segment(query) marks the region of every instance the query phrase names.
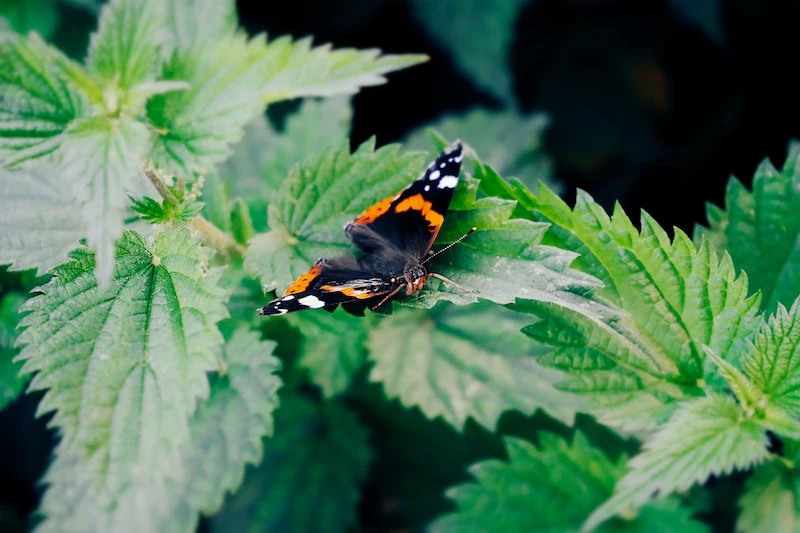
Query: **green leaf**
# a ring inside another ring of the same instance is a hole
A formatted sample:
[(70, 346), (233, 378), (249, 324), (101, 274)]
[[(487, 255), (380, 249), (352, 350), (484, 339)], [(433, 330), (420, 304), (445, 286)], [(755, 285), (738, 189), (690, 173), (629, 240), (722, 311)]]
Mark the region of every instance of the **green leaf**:
[[(533, 195), (516, 182), (504, 183), (490, 169), (484, 172), (482, 183), (498, 194), (517, 199), (521, 207), (515, 213), (553, 224), (543, 242), (580, 253), (574, 267), (595, 276), (606, 284), (599, 293), (629, 313), (613, 323), (586, 322), (584, 315), (554, 305), (544, 310), (547, 320), (529, 332), (542, 342), (553, 345), (556, 351), (543, 362), (570, 373), (574, 377), (566, 387), (592, 398), (603, 421), (631, 429), (650, 428), (673, 409), (675, 400), (701, 394), (707, 382), (713, 382), (713, 368), (705, 363), (704, 344), (736, 366), (749, 348), (746, 341), (758, 323), (758, 295), (747, 297), (747, 277), (738, 274), (727, 253), (720, 256), (705, 239), (698, 249), (682, 231), (676, 229), (673, 240), (646, 212), (641, 214), (641, 231), (637, 229), (617, 204), (611, 217), (585, 193), (579, 191), (575, 207), (571, 209), (545, 186), (540, 186), (538, 195)], [(632, 416), (632, 408), (640, 416)]]
[(707, 208), (710, 228), (696, 227), (697, 237), (705, 235), (730, 254), (735, 265), (746, 272), (750, 280), (751, 292), (761, 291), (763, 297), (762, 308), (768, 311), (774, 311), (779, 303), (789, 306), (800, 292), (800, 271), (796, 266), (800, 261), (800, 185), (800, 167), (797, 163), (800, 156), (800, 144), (792, 143), (783, 169), (778, 172), (767, 159), (756, 170), (753, 181), (753, 192), (748, 191), (735, 177), (730, 180), (726, 192), (726, 211), (709, 204)]
[(0, 298), (0, 410), (4, 409), (7, 405), (19, 396), (28, 380), (27, 377), (20, 376), (21, 364), (12, 360), (16, 354), (15, 343), (17, 336), (16, 326), (19, 321), (19, 309), (25, 300), (24, 296), (18, 293), (9, 293)]
[(168, 492), (173, 505), (159, 531), (195, 531), (198, 521), (198, 510), (207, 516), (216, 513), (222, 505), (226, 493), (235, 491), (241, 485), (247, 464), (258, 464), (262, 458), (262, 437), (273, 435), (273, 411), (279, 406), (277, 391), (282, 381), (273, 373), (280, 368), (280, 361), (271, 355), (276, 343), (260, 341), (258, 334), (239, 327), (224, 347), (225, 374), (218, 377), (212, 384), (209, 399), (199, 407), (190, 423), (190, 436), (180, 454), (185, 473)]
[[(736, 523), (737, 531), (777, 531), (790, 533), (800, 531), (800, 494), (798, 490), (800, 480), (796, 467), (789, 468), (785, 463), (779, 460), (774, 460), (759, 467), (747, 481), (746, 489), (739, 501), (741, 512)], [(795, 443), (788, 443), (787, 448), (796, 448)], [(791, 454), (793, 461), (797, 459), (796, 454)]]
[(267, 48), (265, 72), (267, 81), (262, 92), (265, 104), (301, 97), (319, 96), (324, 97), (339, 95), (355, 94), (361, 87), (379, 85), (386, 82), (385, 74), (421, 63), (429, 59), (424, 55), (381, 55), (380, 50), (374, 49), (361, 50), (353, 49), (342, 49), (332, 50), (330, 44), (312, 47), (312, 38), (304, 38), (294, 42), (288, 35), (272, 41)]
[[(375, 363), (369, 378), (382, 383), (387, 395), (398, 398), (407, 407), (417, 406), (430, 419), (440, 416), (459, 430), (463, 430), (466, 419), (470, 417), (493, 431), (503, 411), (515, 409), (531, 415), (538, 407), (568, 425), (572, 425), (574, 415), (580, 404), (575, 397), (554, 389), (552, 383), (560, 377), (558, 372), (540, 367), (534, 354), (542, 349), (519, 332), (529, 321), (528, 317), (486, 302), (471, 306), (439, 305), (429, 312), (405, 309), (382, 319), (377, 327), (370, 331), (368, 344), (371, 360)], [(486, 324), (492, 327), (476, 328), (475, 324)]]
[(696, 483), (703, 483), (710, 475), (724, 475), (756, 465), (769, 457), (767, 434), (757, 423), (748, 418), (732, 398), (721, 394), (714, 395), (683, 403), (670, 421), (645, 442), (643, 451), (629, 462), (630, 470), (619, 482), (611, 499), (594, 511), (584, 525), (583, 530), (590, 531), (609, 518), (627, 509), (639, 507), (653, 497), (686, 490)]
[(186, 177), (207, 172), (228, 156), (230, 144), (241, 138), (243, 127), (261, 112), (263, 105), (261, 97), (265, 80), (266, 43), (262, 37), (248, 41), (243, 35), (236, 35), (199, 48), (175, 51), (170, 60), (165, 63), (161, 76), (164, 80), (187, 81), (192, 88), (186, 91), (174, 91), (154, 96), (147, 101), (147, 117), (160, 133), (151, 156), (155, 164), (166, 172)]
[(176, 48), (183, 51), (199, 48), (230, 38), (235, 32), (237, 27), (237, 17), (235, 0), (173, 0), (168, 11), (167, 20), (171, 44)]
[(205, 250), (187, 230), (171, 230), (158, 234), (151, 244), (134, 232), (126, 232), (116, 245), (115, 273), (109, 287), (99, 287), (93, 274), (96, 259), (87, 247), (72, 252), (70, 260), (53, 269), (53, 277), (22, 309), (31, 313), (22, 319), (19, 343), (24, 346), (19, 356), (25, 373), (35, 373), (29, 390), (47, 390), (37, 412), (56, 411), (51, 423), (61, 430), (62, 440), (46, 480), (51, 486), (42, 505), (49, 529), (88, 529), (79, 524), (92, 524), (91, 530), (117, 530), (125, 523), (125, 529), (149, 530), (167, 502), (162, 495), (167, 480), (177, 473), (176, 455), (190, 435), (189, 420), (198, 399), (208, 397), (209, 389), (206, 372), (217, 367), (215, 358), (222, 341), (215, 323), (227, 315), (222, 291), (216, 287), (217, 274), (208, 273)]
[(287, 317), (288, 323), (302, 331), (301, 340), (297, 346), (298, 364), (309, 372), (311, 380), (320, 387), (325, 397), (332, 397), (346, 390), (355, 374), (363, 367), (366, 360), (366, 350), (365, 346), (367, 333), (365, 319), (340, 312), (335, 314), (323, 313), (298, 313)]
[(270, 232), (258, 234), (252, 239), (245, 258), (245, 269), (260, 277), (265, 291), (287, 288), (295, 278), (305, 273), (318, 258), (350, 253), (353, 249), (342, 229), (345, 223), (353, 219), (376, 201), (396, 193), (410, 183), (423, 164), (422, 157), (414, 155), (400, 155), (397, 145), (386, 146), (374, 151), (374, 141), (365, 142), (351, 156), (347, 140), (342, 140), (301, 165), (294, 167), (269, 206)]
[[(501, 531), (511, 533), (536, 531), (561, 532), (574, 532), (593, 509), (611, 494), (615, 482), (625, 471), (625, 459), (613, 463), (599, 450), (591, 446), (582, 433), (576, 431), (571, 444), (554, 434), (543, 432), (538, 435), (539, 448), (519, 438), (505, 437), (505, 444), (510, 461), (488, 460), (474, 464), (470, 470), (476, 481), (451, 488), (446, 494), (458, 505), (458, 510), (441, 517), (430, 526), (431, 533), (448, 532)], [(629, 520), (618, 519), (604, 527), (602, 531), (665, 531), (704, 532), (707, 528), (691, 519), (689, 510), (683, 509), (673, 499), (644, 508), (639, 515)]]
[(76, 193), (87, 200), (82, 203), (84, 223), (87, 227), (88, 243), (96, 248), (97, 277), (102, 286), (110, 282), (113, 270), (113, 243), (122, 233), (127, 192), (143, 190), (145, 179), (140, 174), (146, 152), (150, 144), (150, 134), (144, 124), (130, 119), (112, 119), (96, 118), (83, 121), (71, 127), (60, 153), (59, 170), (66, 179), (70, 180)]
[(45, 43), (34, 33), (26, 37), (0, 32), (0, 168), (7, 168), (29, 160), (41, 157), (56, 150), (62, 141), (62, 135), (70, 123), (77, 118), (85, 115), (88, 110), (87, 100), (67, 75), (66, 71), (74, 67), (68, 58)]
[(51, 168), (45, 167), (11, 172), (0, 170), (0, 257), (0, 264), (10, 264), (13, 269), (20, 270), (36, 268), (39, 275), (46, 273), (49, 269), (66, 260), (68, 252), (76, 247), (80, 238), (87, 234), (73, 188), (60, 177), (60, 173)]
[(794, 417), (800, 418), (800, 344), (800, 300), (797, 300), (789, 311), (779, 303), (775, 312), (757, 333), (753, 342), (752, 350), (745, 359), (743, 365), (745, 373), (772, 406), (792, 413)]
[(514, 96), (510, 64), (510, 48), (514, 34), (515, 22), (522, 7), (527, 3), (523, 0), (463, 0), (456, 5), (445, 2), (432, 2), (424, 0), (412, 1), (419, 22), (427, 29), (429, 35), (450, 51), (457, 64), (483, 88), (490, 91), (507, 103), (514, 102)]
[(157, 0), (112, 0), (102, 8), (97, 32), (92, 35), (87, 60), (87, 68), (104, 86), (104, 97), (107, 109), (111, 112), (118, 110), (118, 101), (123, 95), (116, 90), (126, 91), (141, 83), (155, 78), (160, 60), (160, 36), (163, 32), (166, 10), (166, 4)]
[(0, 0), (0, 18), (5, 18), (12, 29), (19, 34), (25, 34), (34, 31), (46, 38), (51, 37), (57, 25), (58, 19), (58, 13), (56, 7), (56, 0), (41, 0), (34, 2), (29, 2), (14, 0)]
[(540, 180), (552, 185), (552, 163), (548, 155), (543, 151), (542, 138), (549, 121), (545, 114), (538, 113), (526, 117), (510, 111), (501, 112), (476, 109), (462, 115), (449, 115), (416, 130), (407, 138), (405, 144), (408, 149), (417, 149), (429, 151), (431, 147), (431, 128), (447, 139), (461, 139), (480, 155), (482, 160), (503, 175), (519, 177), (527, 186), (532, 187)]
[(360, 485), (364, 480), (371, 455), (365, 430), (350, 412), (335, 404), (318, 405), (300, 397), (284, 394), (281, 398), (281, 406), (275, 413), (275, 436), (264, 441), (264, 450), (261, 464), (247, 473), (244, 484), (211, 521), (211, 532), (229, 532), (296, 531), (333, 533), (346, 531), (355, 521)]
[(260, 115), (246, 126), (244, 138), (233, 147), (233, 155), (221, 166), (220, 174), (225, 177), (233, 196), (246, 198), (256, 229), (262, 231), (266, 228), (267, 216), (267, 206), (278, 193), (284, 180), (288, 177), (291, 168), (334, 144), (348, 138), (352, 113), (349, 97), (336, 97), (320, 100), (305, 100), (298, 111), (287, 118), (283, 131), (276, 131), (264, 116)]

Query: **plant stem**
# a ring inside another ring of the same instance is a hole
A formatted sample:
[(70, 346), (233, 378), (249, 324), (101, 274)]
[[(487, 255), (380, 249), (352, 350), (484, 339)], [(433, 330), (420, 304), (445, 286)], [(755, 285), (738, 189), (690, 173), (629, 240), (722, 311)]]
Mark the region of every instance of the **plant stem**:
[[(229, 235), (217, 227), (201, 215), (197, 215), (189, 220), (188, 224), (203, 236), (207, 244), (219, 252), (227, 256), (232, 252), (241, 256), (245, 254), (245, 248), (237, 242)], [(179, 203), (176, 197), (169, 188), (156, 173), (153, 169), (147, 169), (143, 171), (147, 178), (162, 197), (166, 201), (174, 205)]]

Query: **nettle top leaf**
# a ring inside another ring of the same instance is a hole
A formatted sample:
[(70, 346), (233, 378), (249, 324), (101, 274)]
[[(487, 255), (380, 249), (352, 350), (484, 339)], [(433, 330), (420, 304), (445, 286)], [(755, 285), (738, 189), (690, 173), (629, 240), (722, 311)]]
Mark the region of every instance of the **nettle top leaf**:
[(720, 384), (707, 360), (703, 347), (707, 346), (728, 361), (739, 362), (748, 349), (747, 339), (758, 324), (758, 295), (748, 296), (747, 276), (738, 275), (728, 254), (718, 253), (706, 239), (698, 247), (677, 228), (673, 239), (648, 215), (642, 212), (641, 229), (637, 229), (618, 204), (611, 217), (585, 193), (579, 191), (575, 207), (571, 209), (543, 184), (535, 196), (517, 181), (505, 182), (485, 165), (480, 169), (487, 192), (518, 200), (516, 215), (551, 223), (551, 228), (542, 242), (581, 253), (574, 266), (599, 278), (605, 284), (600, 293), (627, 312), (617, 320), (606, 324), (586, 321), (586, 315), (553, 306), (534, 305), (528, 308), (544, 319), (526, 330), (531, 335), (556, 349), (542, 361), (573, 376), (563, 387), (591, 398), (604, 422), (630, 429), (653, 428), (657, 422), (667, 420), (679, 399), (702, 394), (707, 383)]
[[(161, 172), (190, 180), (210, 171), (228, 155), (230, 145), (241, 137), (244, 125), (264, 111), (266, 103), (303, 96), (325, 96), (354, 93), (361, 87), (385, 82), (384, 74), (425, 61), (425, 55), (381, 56), (377, 50), (331, 50), (330, 46), (312, 47), (310, 39), (295, 41), (287, 37), (268, 42), (265, 36), (249, 39), (236, 29), (234, 0), (191, 2), (187, 0), (112, 0), (102, 7), (98, 30), (92, 37), (85, 66), (75, 63), (33, 34), (26, 37), (5, 33), (0, 38), (0, 167), (55, 164), (60, 178), (74, 188), (75, 207), (83, 212), (83, 231), (97, 251), (98, 276), (102, 285), (111, 282), (113, 241), (121, 235), (127, 194), (147, 195), (138, 172), (148, 160)], [(61, 168), (61, 162), (88, 159), (103, 154), (88, 174), (78, 164)], [(87, 142), (87, 130), (105, 133), (94, 135)]]
[(800, 260), (800, 185), (800, 143), (794, 142), (790, 146), (783, 168), (779, 171), (767, 160), (763, 161), (755, 171), (751, 193), (737, 178), (731, 178), (727, 186), (724, 210), (711, 204), (707, 206), (709, 228), (696, 227), (696, 236), (698, 240), (705, 237), (730, 254), (736, 266), (748, 273), (752, 292), (760, 291), (763, 296), (762, 307), (768, 311), (774, 311), (779, 303), (789, 307), (800, 292), (800, 274), (795, 266)]

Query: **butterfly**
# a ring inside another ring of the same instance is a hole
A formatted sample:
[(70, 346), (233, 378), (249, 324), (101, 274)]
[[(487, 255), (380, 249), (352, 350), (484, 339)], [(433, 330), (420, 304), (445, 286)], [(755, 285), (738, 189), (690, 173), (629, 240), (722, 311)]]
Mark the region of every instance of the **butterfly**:
[(435, 277), (458, 287), (454, 282), (436, 273), (428, 272), (424, 265), (429, 259), (465, 238), (471, 231), (434, 255), (431, 250), (440, 230), (457, 184), (463, 156), (462, 143), (456, 142), (447, 148), (429, 165), (418, 179), (399, 193), (377, 202), (345, 226), (344, 232), (362, 253), (359, 257), (337, 257), (318, 260), (309, 271), (301, 276), (279, 297), (258, 310), (261, 315), (279, 315), (308, 309), (325, 308), (331, 312), (339, 304), (351, 314), (362, 316), (368, 306), (374, 311), (402, 290), (407, 296), (422, 289), (429, 277)]

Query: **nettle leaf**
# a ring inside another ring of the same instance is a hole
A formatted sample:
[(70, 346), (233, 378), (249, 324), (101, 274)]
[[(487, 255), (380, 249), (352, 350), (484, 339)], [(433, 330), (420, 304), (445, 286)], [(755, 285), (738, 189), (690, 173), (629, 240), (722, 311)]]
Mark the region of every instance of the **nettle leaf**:
[(513, 83), (510, 66), (510, 48), (514, 34), (515, 22), (522, 7), (527, 3), (523, 0), (463, 0), (456, 5), (445, 2), (431, 2), (424, 0), (413, 0), (417, 18), (432, 38), (440, 43), (451, 53), (457, 64), (483, 88), (487, 89), (507, 103), (514, 102)]
[(70, 260), (54, 268), (52, 281), (37, 290), (41, 293), (27, 302), (22, 310), (31, 312), (22, 321), (19, 343), (24, 346), (17, 360), (25, 361), (23, 372), (35, 373), (29, 390), (47, 390), (39, 406), (39, 413), (56, 411), (51, 423), (60, 428), (62, 436), (55, 461), (45, 480), (51, 485), (42, 506), (52, 528), (69, 528), (66, 523), (93, 524), (92, 529), (108, 531), (139, 524), (138, 530), (149, 530), (167, 501), (163, 494), (166, 480), (178, 470), (178, 453), (190, 435), (189, 420), (198, 399), (208, 397), (209, 387), (206, 372), (216, 368), (215, 358), (222, 340), (215, 323), (227, 316), (224, 293), (216, 286), (217, 275), (207, 273), (205, 248), (186, 229), (160, 232), (150, 244), (137, 234), (127, 231), (117, 243), (114, 275), (109, 287), (99, 287), (94, 276), (95, 256), (87, 247), (74, 250)]
[(421, 155), (400, 155), (398, 145), (385, 146), (378, 150), (374, 150), (374, 140), (365, 142), (351, 155), (348, 141), (342, 140), (301, 165), (294, 167), (269, 206), (270, 230), (253, 238), (247, 251), (244, 265), (247, 270), (261, 279), (264, 290), (285, 289), (297, 277), (306, 272), (318, 258), (353, 253), (353, 248), (343, 231), (343, 226), (378, 200), (396, 193), (413, 181), (425, 162)]
[(432, 129), (446, 139), (460, 139), (481, 156), (481, 160), (490, 165), (502, 175), (519, 177), (528, 187), (534, 186), (540, 179), (552, 185), (552, 163), (549, 156), (543, 151), (542, 138), (549, 121), (546, 115), (539, 113), (528, 116), (524, 116), (508, 111), (501, 112), (477, 109), (461, 115), (450, 115), (416, 130), (406, 139), (405, 144), (408, 149), (430, 150)]
[(256, 228), (262, 232), (267, 226), (267, 206), (278, 193), (284, 180), (288, 178), (291, 168), (336, 143), (349, 138), (352, 110), (349, 97), (336, 97), (319, 100), (305, 100), (298, 111), (287, 118), (282, 131), (276, 131), (263, 114), (246, 125), (244, 138), (233, 147), (233, 154), (221, 167), (219, 172), (229, 185), (232, 196), (246, 198)]
[(21, 394), (28, 380), (26, 376), (19, 376), (23, 364), (12, 361), (16, 354), (15, 343), (17, 336), (16, 328), (19, 321), (19, 309), (26, 299), (22, 294), (11, 292), (4, 295), (0, 301), (0, 411)]
[(24, 37), (0, 31), (0, 167), (7, 168), (29, 160), (39, 158), (56, 150), (61, 143), (62, 135), (73, 120), (86, 114), (88, 110), (87, 99), (68, 76), (67, 71), (80, 68), (55, 48), (49, 46), (34, 33)]
[(488, 167), (481, 167), (482, 185), (496, 194), (517, 199), (520, 205), (515, 213), (553, 224), (542, 242), (580, 253), (574, 267), (594, 275), (606, 284), (599, 293), (629, 313), (611, 323), (587, 322), (586, 315), (552, 305), (531, 309), (546, 320), (526, 331), (556, 350), (542, 362), (568, 372), (574, 378), (564, 386), (591, 399), (604, 422), (630, 429), (650, 428), (668, 416), (677, 399), (701, 394), (706, 382), (713, 381), (713, 366), (706, 364), (704, 345), (737, 365), (748, 348), (746, 340), (758, 323), (758, 295), (747, 297), (747, 277), (738, 275), (727, 253), (720, 256), (705, 239), (698, 249), (682, 231), (676, 230), (673, 240), (646, 212), (641, 214), (641, 231), (637, 229), (617, 204), (611, 217), (585, 193), (579, 191), (574, 210), (544, 186), (534, 195), (517, 182), (505, 183)]
[(333, 403), (319, 405), (299, 396), (282, 394), (281, 406), (275, 413), (275, 436), (264, 441), (263, 459), (258, 467), (248, 471), (243, 486), (226, 503), (222, 510), (211, 522), (211, 532), (229, 532), (293, 531), (334, 533), (346, 531), (356, 521), (356, 506), (359, 500), (359, 486), (365, 478), (371, 457), (366, 431), (352, 413)]
[(235, 32), (237, 28), (237, 16), (235, 0), (173, 0), (170, 4), (167, 15), (167, 24), (169, 31), (169, 38), (173, 46), (178, 49), (184, 51), (202, 47), (230, 38)]
[(365, 320), (345, 313), (297, 313), (286, 317), (287, 321), (302, 332), (302, 336), (296, 348), (298, 356), (297, 363), (307, 370), (312, 381), (320, 387), (325, 397), (332, 397), (346, 390), (355, 374), (363, 367), (366, 361), (366, 347), (367, 329)]
[(12, 269), (19, 270), (36, 268), (39, 275), (46, 273), (49, 269), (66, 260), (68, 253), (78, 245), (78, 240), (86, 234), (85, 226), (75, 194), (70, 184), (60, 178), (60, 173), (50, 166), (28, 170), (10, 171), (0, 170), (0, 264), (10, 264)]
[(123, 94), (117, 94), (116, 89), (126, 91), (141, 83), (154, 78), (160, 61), (160, 49), (163, 39), (163, 30), (167, 8), (165, 3), (157, 0), (112, 0), (102, 8), (97, 32), (92, 35), (87, 60), (87, 67), (94, 76), (104, 84), (104, 97), (107, 109), (111, 111), (118, 109), (118, 100)]
[[(515, 409), (531, 415), (538, 407), (568, 425), (573, 424), (574, 414), (581, 404), (575, 397), (554, 389), (552, 383), (560, 378), (560, 373), (540, 367), (533, 352), (542, 349), (519, 332), (530, 321), (527, 317), (491, 303), (484, 302), (473, 306), (459, 307), (443, 303), (428, 312), (417, 310), (402, 310), (380, 320), (378, 326), (370, 331), (368, 344), (371, 360), (375, 363), (370, 375), (370, 380), (381, 382), (388, 396), (398, 398), (407, 407), (417, 406), (431, 419), (440, 416), (459, 430), (463, 430), (467, 418), (471, 417), (492, 431), (504, 410)], [(475, 328), (478, 323), (492, 326)]]
[[(477, 481), (450, 488), (446, 494), (458, 505), (458, 510), (436, 520), (429, 528), (434, 533), (443, 532), (501, 531), (510, 533), (536, 531), (561, 532), (575, 532), (592, 510), (611, 494), (615, 482), (625, 472), (625, 460), (612, 461), (589, 443), (582, 433), (576, 431), (571, 444), (554, 434), (542, 432), (538, 436), (539, 448), (521, 439), (509, 437), (504, 438), (509, 461), (489, 460), (473, 464), (469, 470)], [(708, 528), (691, 518), (691, 512), (672, 499), (645, 507), (636, 517), (627, 520), (617, 519), (602, 527), (603, 532), (617, 531), (668, 532), (672, 531), (703, 532)]]
[(184, 91), (174, 91), (154, 96), (147, 101), (147, 116), (159, 134), (151, 156), (156, 166), (170, 173), (188, 177), (208, 171), (228, 156), (230, 144), (241, 138), (243, 127), (264, 109), (261, 97), (266, 79), (264, 73), (266, 43), (264, 37), (248, 40), (244, 35), (235, 35), (203, 47), (176, 51), (164, 65), (161, 75), (162, 80), (189, 82), (191, 89)]
[(771, 312), (780, 303), (789, 306), (800, 292), (800, 244), (800, 164), (800, 144), (792, 143), (782, 171), (777, 171), (767, 159), (755, 171), (751, 193), (735, 177), (729, 181), (726, 192), (726, 211), (710, 204), (707, 208), (710, 228), (696, 227), (697, 237), (705, 236), (730, 254), (736, 266), (747, 272), (752, 292), (760, 291), (763, 296), (762, 308)]
[(703, 483), (710, 475), (724, 475), (753, 466), (767, 459), (770, 455), (767, 449), (769, 440), (763, 428), (756, 422), (746, 417), (743, 411), (731, 397), (716, 393), (707, 397), (685, 402), (678, 409), (672, 419), (645, 442), (643, 451), (629, 462), (630, 470), (619, 482), (611, 499), (594, 511), (584, 525), (583, 531), (592, 530), (605, 520), (626, 509), (638, 507), (657, 495), (667, 495), (675, 491), (684, 491), (697, 483)]
[(82, 121), (71, 127), (61, 150), (58, 168), (60, 174), (70, 181), (82, 207), (84, 223), (87, 228), (88, 243), (96, 248), (97, 277), (102, 286), (110, 282), (113, 270), (114, 241), (122, 234), (124, 211), (127, 205), (126, 192), (139, 191), (145, 181), (140, 172), (145, 155), (150, 145), (150, 133), (144, 124), (130, 119), (115, 119), (95, 118)]
[(280, 368), (280, 361), (272, 355), (276, 343), (260, 341), (258, 334), (240, 326), (224, 346), (225, 373), (212, 382), (209, 399), (199, 406), (190, 423), (190, 436), (180, 453), (185, 473), (168, 492), (174, 503), (159, 531), (194, 532), (198, 522), (198, 510), (206, 515), (214, 514), (221, 508), (226, 493), (235, 491), (242, 483), (246, 465), (260, 463), (262, 456), (262, 437), (273, 435), (273, 412), (279, 404), (277, 392), (282, 382), (274, 373)]
[(748, 480), (745, 491), (739, 501), (741, 511), (736, 524), (737, 531), (776, 531), (795, 532), (800, 531), (800, 479), (797, 467), (797, 443), (789, 441), (785, 443), (784, 454), (791, 462), (791, 466), (785, 461), (777, 459), (760, 466)]
[(768, 403), (773, 406), (792, 414), (796, 418), (800, 418), (800, 364), (800, 299), (797, 299), (789, 311), (779, 302), (776, 312), (760, 330), (755, 337), (752, 350), (745, 359), (743, 365), (745, 373), (750, 380), (761, 392)]
[(386, 82), (385, 74), (427, 61), (428, 57), (424, 55), (382, 55), (379, 49), (358, 50), (354, 49), (342, 49), (332, 50), (330, 44), (312, 47), (312, 38), (304, 38), (294, 42), (290, 36), (285, 36), (269, 43), (266, 55), (265, 73), (267, 81), (262, 94), (266, 104), (301, 97), (319, 96), (324, 97), (347, 94), (355, 94), (361, 87), (379, 85)]
[(53, 34), (58, 22), (58, 14), (56, 6), (56, 0), (41, 0), (37, 2), (19, 2), (11, 0), (0, 1), (0, 28), (4, 27), (2, 19), (15, 31), (20, 34), (26, 34), (34, 30), (47, 39)]

